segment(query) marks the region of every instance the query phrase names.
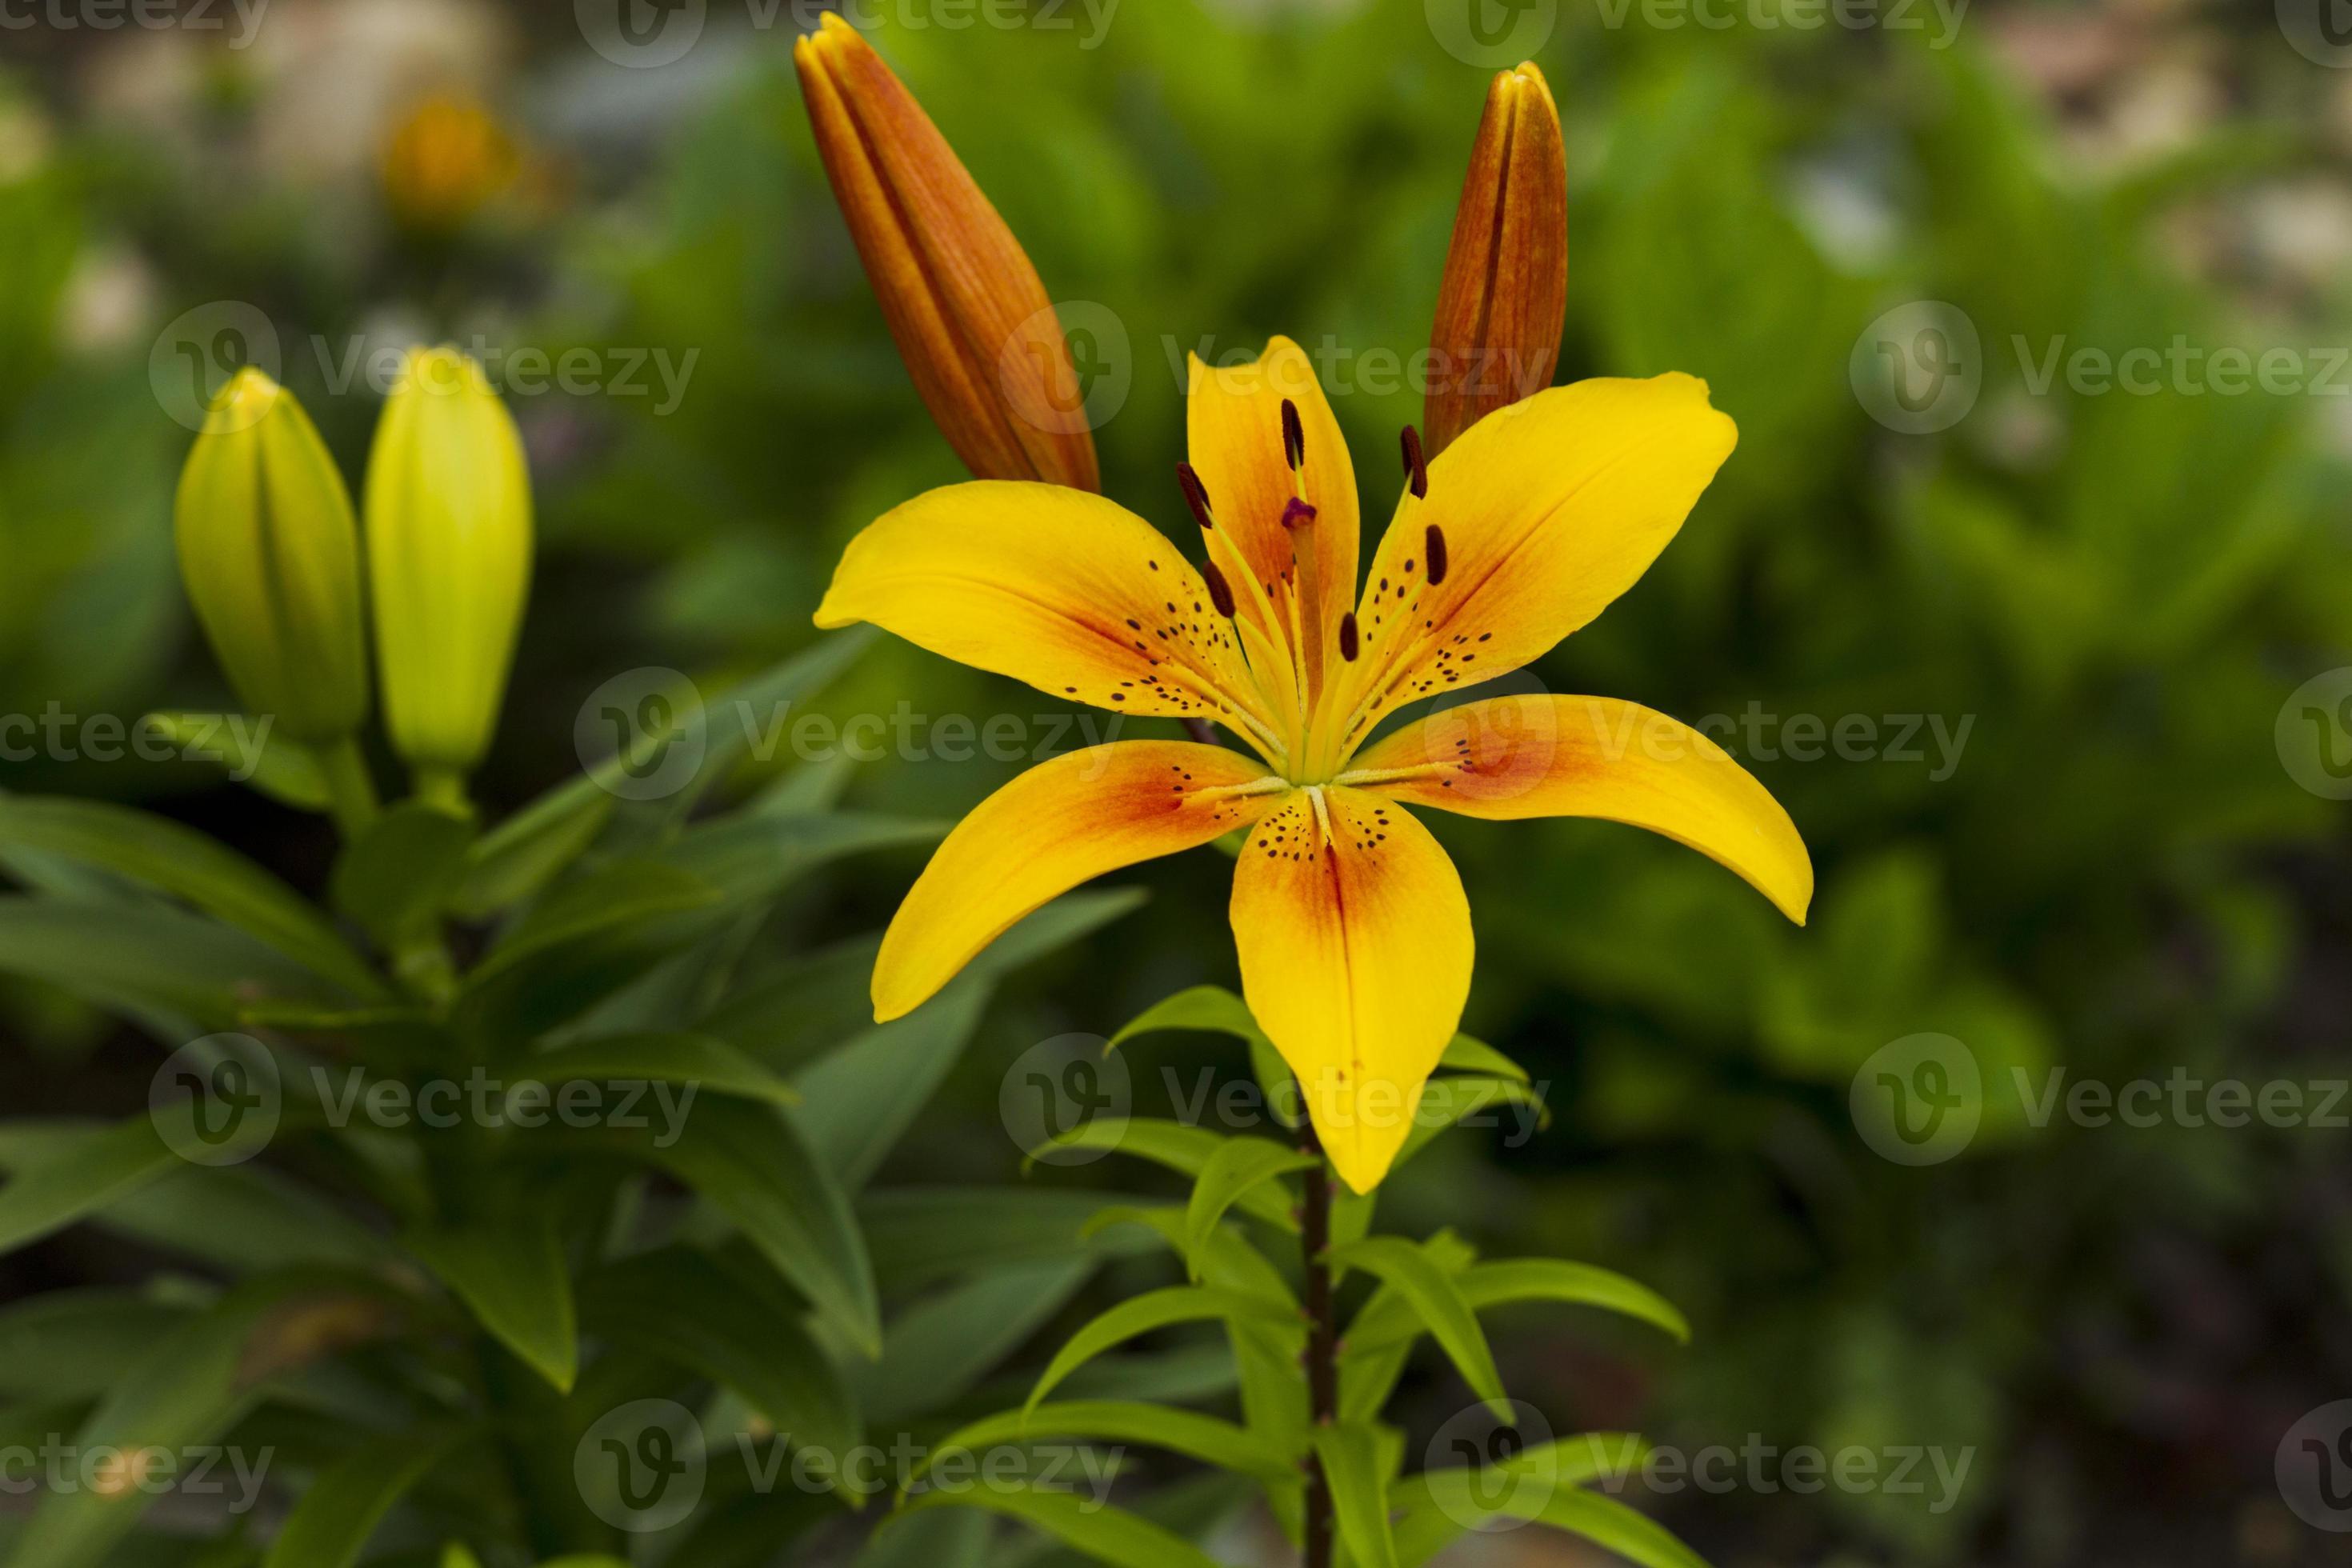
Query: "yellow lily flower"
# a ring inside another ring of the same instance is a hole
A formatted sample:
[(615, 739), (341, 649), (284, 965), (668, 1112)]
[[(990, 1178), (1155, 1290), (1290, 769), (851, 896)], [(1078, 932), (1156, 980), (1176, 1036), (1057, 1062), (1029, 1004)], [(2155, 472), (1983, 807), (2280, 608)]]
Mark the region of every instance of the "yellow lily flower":
[(1426, 465), (1408, 428), (1404, 495), (1358, 592), (1359, 502), (1348, 450), (1304, 352), (1279, 337), (1254, 364), (1192, 368), (1184, 492), (1204, 531), (1208, 560), (1197, 569), (1144, 520), (1094, 494), (1034, 482), (980, 481), (935, 489), (881, 516), (850, 544), (815, 619), (824, 628), (869, 621), (941, 655), (1117, 712), (1214, 721), (1248, 749), (1173, 741), (1124, 741), (1063, 755), (1030, 770), (982, 803), (944, 840), (887, 931), (871, 984), (877, 1020), (909, 1013), (1018, 919), (1094, 876), (1246, 830), (1230, 907), (1246, 1001), (1298, 1079), (1325, 1150), (1351, 1189), (1369, 1192), (1390, 1167), (1466, 1002), (1475, 950), (1468, 903), (1454, 867), (1407, 805), (1492, 818), (1590, 816), (1645, 826), (1716, 858), (1801, 923), (1813, 889), (1808, 852), (1789, 817), (1760, 784), (1701, 733), (1630, 703), (1595, 698), (1519, 696), (1467, 703), (1374, 736), (1376, 726), (1417, 700), (1504, 676), (1538, 658), (1631, 586), (1668, 542), (1736, 443), (1736, 430), (1696, 378), (1595, 379), (1543, 392), (1486, 416)]

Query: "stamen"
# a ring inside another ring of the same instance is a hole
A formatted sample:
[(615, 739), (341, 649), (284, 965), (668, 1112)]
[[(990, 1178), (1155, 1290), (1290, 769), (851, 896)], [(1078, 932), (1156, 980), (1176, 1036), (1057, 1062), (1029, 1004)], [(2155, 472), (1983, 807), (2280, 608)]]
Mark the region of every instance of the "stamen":
[(1188, 505), (1200, 526), (1206, 531), (1213, 529), (1211, 502), (1203, 484), (1190, 462), (1179, 462), (1176, 466), (1177, 477)]
[(1428, 489), (1428, 473), (1420, 437), (1414, 426), (1409, 423), (1402, 429), (1402, 441), (1404, 472), (1410, 481), (1411, 493), (1417, 499), (1425, 499)]
[(1286, 531), (1314, 522), (1318, 515), (1318, 508), (1295, 495), (1287, 502), (1280, 520), (1281, 524)]
[(1285, 398), (1280, 405), (1286, 462), (1293, 471), (1302, 468), (1305, 458), (1305, 441), (1301, 419), (1294, 401)]
[(1339, 642), (1343, 659), (1352, 663), (1358, 658), (1360, 647), (1359, 625), (1355, 614), (1351, 611), (1343, 614), (1339, 627)]
[(1431, 523), (1426, 530), (1425, 549), (1427, 563), (1427, 580), (1432, 586), (1442, 584), (1448, 571), (1448, 562), (1446, 542), (1440, 525)]
[(1213, 603), (1220, 615), (1230, 619), (1235, 615), (1236, 605), (1231, 587), (1222, 573), (1213, 562), (1204, 562), (1202, 569)]

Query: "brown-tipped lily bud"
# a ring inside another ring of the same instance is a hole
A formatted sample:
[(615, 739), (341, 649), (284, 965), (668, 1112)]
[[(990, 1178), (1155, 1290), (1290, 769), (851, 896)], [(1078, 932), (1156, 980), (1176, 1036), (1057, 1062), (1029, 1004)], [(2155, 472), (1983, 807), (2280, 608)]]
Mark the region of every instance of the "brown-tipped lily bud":
[(1549, 386), (1557, 365), (1568, 290), (1565, 158), (1558, 112), (1545, 79), (1532, 62), (1497, 74), (1490, 89), (1457, 213), (1433, 330), (1432, 380), (1425, 400), (1426, 451), (1432, 458), (1482, 416)]
[(1050, 300), (1030, 258), (918, 102), (856, 29), (828, 11), (819, 31), (797, 40), (794, 58), (820, 154), (892, 334), (923, 402), (965, 466), (982, 479), (1039, 479), (1091, 491), (1100, 484), (1083, 390)]

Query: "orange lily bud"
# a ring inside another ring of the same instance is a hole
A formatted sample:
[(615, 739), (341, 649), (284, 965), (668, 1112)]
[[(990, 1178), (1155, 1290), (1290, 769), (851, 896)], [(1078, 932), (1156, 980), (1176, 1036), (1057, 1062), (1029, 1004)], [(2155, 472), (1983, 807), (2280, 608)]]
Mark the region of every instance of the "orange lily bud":
[(1063, 332), (1041, 279), (1024, 250), (921, 107), (856, 30), (828, 11), (819, 31), (796, 41), (794, 57), (820, 154), (892, 334), (922, 400), (960, 458), (980, 479), (1043, 480), (1087, 490), (1099, 489), (1098, 468), (1078, 382)]
[(1482, 416), (1549, 386), (1557, 367), (1567, 292), (1567, 239), (1564, 150), (1557, 109), (1542, 73), (1530, 62), (1497, 74), (1491, 86), (1459, 205), (1433, 330), (1433, 379), (1425, 398), (1427, 452), (1433, 458)]
[(382, 173), (386, 199), (399, 221), (416, 230), (437, 233), (457, 229), (516, 179), (520, 161), (517, 148), (496, 121), (478, 104), (459, 99), (440, 96), (423, 102), (396, 127), (383, 151)]

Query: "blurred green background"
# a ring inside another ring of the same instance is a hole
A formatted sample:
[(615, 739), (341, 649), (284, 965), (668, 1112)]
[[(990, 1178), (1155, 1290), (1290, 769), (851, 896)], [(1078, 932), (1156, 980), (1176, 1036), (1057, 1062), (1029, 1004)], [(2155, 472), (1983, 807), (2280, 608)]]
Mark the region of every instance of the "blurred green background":
[[(1958, 1491), (1728, 1489), (1640, 1499), (1717, 1563), (2303, 1563), (2343, 1549), (2289, 1512), (2272, 1472), (2278, 1440), (2305, 1412), (2352, 1393), (2352, 1165), (2343, 1126), (2084, 1125), (2035, 1106), (2053, 1080), (2342, 1081), (2352, 924), (2339, 748), (2351, 659), (2352, 72), (2266, 6), (2165, 0), (1873, 8), (1864, 27), (1765, 0), (1706, 7), (1541, 0), (1513, 13), (1562, 106), (1570, 175), (1570, 312), (1560, 376), (1695, 372), (1740, 424), (1740, 448), (1659, 566), (1596, 625), (1503, 687), (1628, 697), (1715, 729), (1792, 812), (1821, 873), (1811, 929), (1790, 929), (1727, 872), (1628, 828), (1434, 822), (1471, 889), (1482, 952), (1467, 1026), (1531, 1066), (1557, 1115), (1544, 1133), (1447, 1141), (1385, 1196), (1393, 1226), (1455, 1225), (1490, 1251), (1575, 1255), (1648, 1279), (1691, 1314), (1691, 1352), (1549, 1317), (1496, 1330), (1512, 1388), (1564, 1430), (1638, 1426), (1664, 1445), (1969, 1451)], [(795, 8), (718, 0), (681, 59), (631, 68), (592, 48), (570, 4), (272, 0), (252, 28), (65, 28), (39, 20), (0, 36), (0, 715), (120, 716), (228, 700), (180, 595), (168, 530), (186, 349), (259, 313), (289, 384), (356, 477), (378, 403), (351, 355), (440, 337), (487, 353), (591, 351), (578, 390), (507, 391), (532, 451), (543, 553), (505, 726), (478, 793), (495, 811), (576, 771), (582, 705), (604, 680), (651, 665), (716, 685), (814, 639), (808, 618), (842, 542), (880, 510), (961, 474), (908, 385), (816, 163), (789, 58)], [(1127, 0), (1111, 11), (875, 0), (857, 11), (1026, 244), (1103, 394), (1105, 490), (1182, 538), (1181, 363), (1291, 335), (1321, 354), (1376, 528), (1384, 519), (1465, 155), (1493, 66), (1420, 0)], [(1042, 1038), (1114, 1028), (1178, 985), (1234, 978), (1220, 864), (1191, 856), (1126, 875), (1151, 902), (1015, 986), (898, 1163), (908, 1178), (1022, 1181), (995, 1093), (1007, 1063)], [(913, 712), (925, 750), (859, 767), (851, 798), (953, 816), (1024, 763), (941, 758), (940, 716), (1017, 718), (1024, 747), (1073, 744), (1047, 698), (890, 645), (826, 700), (829, 714)], [(136, 798), (221, 834), (310, 887), (332, 848), (323, 825), (255, 802), (201, 764), (100, 761), (45, 743), (0, 762), (6, 788)], [(58, 993), (0, 986), (9, 1113), (137, 1105), (152, 1050)], [(1984, 1079), (1982, 1123), (1948, 1160), (1906, 1167), (1873, 1152), (1848, 1091), (1880, 1047), (1929, 1030), (1963, 1041)], [(119, 1246), (72, 1234), (8, 1260), (0, 1294), (138, 1271)], [(835, 877), (826, 921), (862, 931), (885, 919), (920, 861), (898, 855)], [(1245, 1064), (1176, 1037), (1132, 1057), (1139, 1109), (1201, 1067)], [(2128, 387), (2065, 372), (2077, 350), (2169, 354), (2177, 341), (2208, 357)], [(1580, 1548), (1529, 1531), (1467, 1542), (1463, 1563), (1573, 1562)], [(1964, 382), (1920, 416), (1884, 379), (1905, 356)], [(1418, 1438), (1466, 1402), (1433, 1363), (1407, 1406)], [(2288, 351), (2269, 383), (2216, 378), (2227, 349)]]

